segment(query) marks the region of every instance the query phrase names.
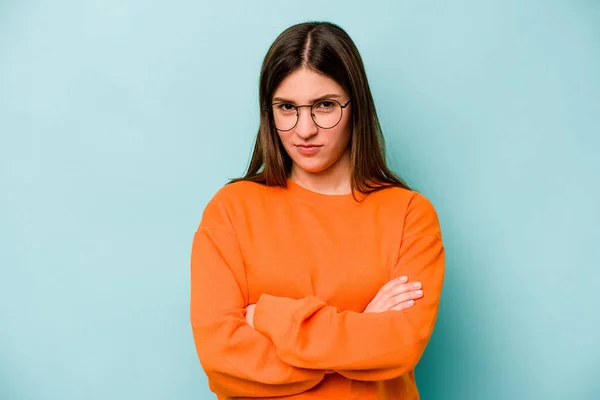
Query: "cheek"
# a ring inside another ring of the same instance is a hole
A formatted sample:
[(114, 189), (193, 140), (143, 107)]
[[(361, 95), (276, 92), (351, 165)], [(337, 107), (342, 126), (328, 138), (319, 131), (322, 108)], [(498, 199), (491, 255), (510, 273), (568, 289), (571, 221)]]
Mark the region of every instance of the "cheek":
[(290, 141), (290, 132), (278, 132), (278, 135), (280, 140), (284, 146), (284, 147), (288, 148)]
[(342, 135), (346, 138), (350, 138), (352, 129), (352, 122), (351, 115), (349, 114), (344, 114), (342, 121), (340, 123), (340, 127), (343, 133)]
[(344, 126), (340, 126), (340, 130), (336, 132), (336, 147), (344, 147), (344, 149), (349, 142), (351, 138), (351, 127), (349, 123), (348, 124), (344, 124)]

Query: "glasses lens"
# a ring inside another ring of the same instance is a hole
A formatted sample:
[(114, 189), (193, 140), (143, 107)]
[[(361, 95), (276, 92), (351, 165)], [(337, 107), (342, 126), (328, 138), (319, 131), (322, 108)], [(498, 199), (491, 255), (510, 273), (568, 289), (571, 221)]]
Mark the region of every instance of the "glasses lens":
[[(324, 100), (314, 104), (312, 108), (313, 119), (316, 125), (324, 129), (328, 129), (333, 127), (338, 124), (342, 117), (342, 109), (340, 104), (334, 100)], [(273, 115), (276, 129), (283, 131), (287, 131), (293, 129), (297, 123), (298, 115), (294, 106), (287, 103), (273, 104)]]
[(276, 129), (285, 131), (290, 130), (296, 125), (297, 119), (297, 113), (295, 108), (291, 104), (283, 103), (273, 104), (273, 113), (275, 125)]
[(331, 100), (326, 100), (314, 104), (312, 110), (313, 114), (313, 118), (316, 124), (320, 127), (324, 129), (328, 129), (334, 127), (341, 120), (342, 114), (342, 110), (341, 106), (337, 101)]

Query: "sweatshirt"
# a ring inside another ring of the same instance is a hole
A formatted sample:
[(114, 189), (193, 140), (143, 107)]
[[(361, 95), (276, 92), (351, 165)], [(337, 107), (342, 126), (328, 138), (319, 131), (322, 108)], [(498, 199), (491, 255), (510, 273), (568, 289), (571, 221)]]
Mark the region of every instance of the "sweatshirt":
[[(206, 205), (192, 243), (190, 316), (196, 351), (210, 388), (220, 400), (236, 398), (261, 399), (276, 397), (289, 400), (346, 399), (374, 400), (378, 399), (419, 400), (414, 371), (434, 329), (444, 278), (444, 251), (438, 217), (432, 204), (423, 194), (403, 188), (391, 187), (366, 195), (356, 192), (358, 203), (351, 194), (327, 195), (311, 191), (288, 179), (286, 188), (274, 187), (246, 181), (235, 182), (220, 189)], [(407, 276), (410, 282), (421, 282), (424, 294), (413, 306), (401, 311), (363, 312), (382, 286), (399, 276)], [(255, 303), (253, 327), (245, 320), (245, 308)]]

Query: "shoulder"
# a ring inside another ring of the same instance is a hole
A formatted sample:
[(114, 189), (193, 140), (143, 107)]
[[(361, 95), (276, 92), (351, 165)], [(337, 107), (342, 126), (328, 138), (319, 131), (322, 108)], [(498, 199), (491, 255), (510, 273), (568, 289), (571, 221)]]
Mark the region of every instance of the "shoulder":
[(238, 181), (236, 182), (227, 184), (222, 187), (216, 192), (211, 201), (215, 201), (224, 204), (228, 204), (246, 199), (264, 196), (269, 188), (264, 185), (249, 181)]
[(210, 226), (229, 226), (231, 229), (232, 220), (240, 216), (246, 215), (259, 205), (265, 202), (269, 188), (263, 185), (254, 182), (246, 181), (238, 181), (223, 186), (217, 191), (207, 203), (202, 215), (201, 225)]
[(390, 187), (375, 194), (375, 199), (383, 209), (388, 209), (399, 218), (403, 220), (403, 229), (405, 234), (420, 233), (427, 235), (435, 236), (441, 239), (441, 230), (437, 211), (433, 203), (428, 197), (421, 193), (416, 191), (398, 187)]
[(393, 207), (397, 209), (414, 210), (416, 209), (425, 212), (436, 212), (433, 204), (426, 196), (419, 192), (412, 190), (399, 187), (390, 187), (374, 193), (371, 195), (374, 201), (383, 205)]

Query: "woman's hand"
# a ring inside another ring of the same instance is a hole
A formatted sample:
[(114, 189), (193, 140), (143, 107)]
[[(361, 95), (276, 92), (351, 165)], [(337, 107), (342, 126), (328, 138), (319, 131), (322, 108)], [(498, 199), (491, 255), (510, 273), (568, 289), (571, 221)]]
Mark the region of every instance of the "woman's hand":
[[(423, 293), (420, 282), (407, 283), (408, 279), (405, 275), (395, 279), (385, 284), (367, 306), (363, 312), (377, 313), (392, 310), (404, 310), (414, 305), (414, 300), (422, 297)], [(256, 305), (252, 303), (246, 307), (245, 319), (250, 326), (254, 328), (253, 318)]]
[(254, 328), (253, 319), (255, 306), (257, 306), (255, 304), (251, 304), (247, 306), (246, 311), (245, 317), (248, 324), (253, 328)]
[(423, 295), (420, 282), (407, 283), (408, 279), (406, 276), (402, 276), (393, 280), (384, 285), (379, 291), (363, 312), (377, 313), (392, 310), (404, 310), (414, 305), (415, 299), (421, 298)]

